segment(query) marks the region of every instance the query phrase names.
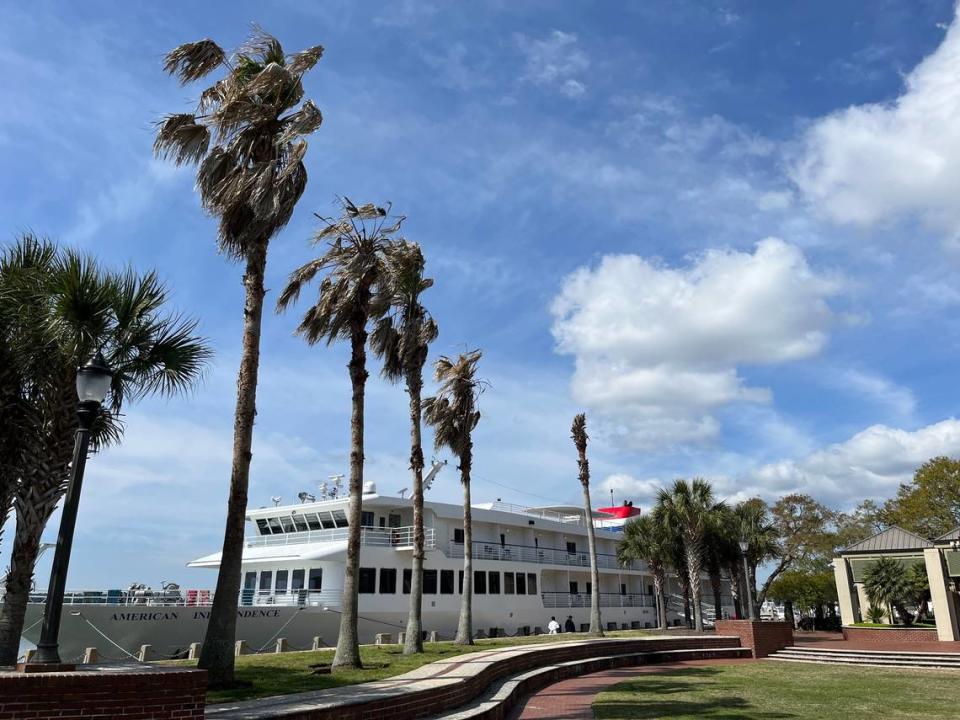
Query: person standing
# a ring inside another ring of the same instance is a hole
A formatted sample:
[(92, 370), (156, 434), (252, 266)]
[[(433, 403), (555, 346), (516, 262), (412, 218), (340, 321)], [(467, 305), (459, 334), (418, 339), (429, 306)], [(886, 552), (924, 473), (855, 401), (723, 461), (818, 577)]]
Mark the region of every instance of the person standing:
[(561, 626), (554, 616), (551, 616), (551, 619), (547, 626), (548, 634), (558, 634)]
[(565, 622), (564, 629), (565, 632), (576, 632), (576, 627), (572, 617), (572, 615), (568, 615), (568, 617)]

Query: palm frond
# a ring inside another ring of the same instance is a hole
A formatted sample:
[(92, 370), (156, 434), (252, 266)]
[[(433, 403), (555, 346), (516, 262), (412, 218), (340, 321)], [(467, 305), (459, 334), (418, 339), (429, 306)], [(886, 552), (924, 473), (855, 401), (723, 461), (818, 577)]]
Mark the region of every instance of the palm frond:
[(287, 66), (291, 73), (301, 75), (313, 68), (323, 55), (325, 49), (321, 46), (317, 45), (289, 56), (287, 59)]
[(189, 43), (179, 46), (166, 55), (164, 62), (164, 71), (169, 74), (177, 76), (183, 85), (201, 78), (208, 74), (226, 61), (226, 55), (222, 48), (210, 39), (205, 39), (197, 42)]
[(171, 159), (178, 165), (198, 163), (207, 152), (210, 139), (209, 130), (203, 125), (196, 122), (196, 117), (188, 113), (182, 113), (168, 116), (162, 121), (156, 124), (158, 128), (153, 147), (155, 156), (165, 159)]

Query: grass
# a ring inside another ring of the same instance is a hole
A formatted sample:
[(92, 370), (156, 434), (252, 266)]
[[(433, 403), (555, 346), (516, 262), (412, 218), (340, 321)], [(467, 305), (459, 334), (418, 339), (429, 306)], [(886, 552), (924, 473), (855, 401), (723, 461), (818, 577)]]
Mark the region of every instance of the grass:
[(796, 664), (761, 661), (755, 663), (731, 665), (698, 666), (640, 675), (634, 680), (619, 684), (598, 696), (593, 706), (595, 717), (604, 720), (670, 718), (674, 720), (712, 719), (717, 720), (847, 720), (865, 718), (943, 720), (957, 718), (960, 699), (960, 672), (953, 670), (908, 670)]
[[(451, 642), (425, 643), (423, 655), (404, 656), (400, 645), (381, 646), (361, 646), (361, 655), (365, 668), (360, 670), (340, 669), (328, 674), (316, 674), (311, 666), (331, 663), (335, 653), (331, 650), (274, 654), (247, 655), (236, 658), (236, 681), (246, 686), (208, 691), (207, 703), (217, 703), (325, 689), (380, 680), (405, 673), (430, 662), (467, 653), (487, 650), (498, 647), (545, 643), (584, 638), (579, 633), (479, 640), (472, 646), (458, 646)], [(643, 630), (607, 632), (606, 637), (636, 637), (657, 633)], [(196, 660), (166, 661), (172, 665), (195, 666)]]

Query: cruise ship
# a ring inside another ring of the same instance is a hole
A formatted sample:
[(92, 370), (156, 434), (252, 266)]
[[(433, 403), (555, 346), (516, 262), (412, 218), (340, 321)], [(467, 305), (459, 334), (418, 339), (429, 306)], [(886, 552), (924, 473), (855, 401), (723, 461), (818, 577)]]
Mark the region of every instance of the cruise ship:
[[(647, 628), (657, 626), (652, 578), (642, 562), (620, 567), (615, 547), (627, 516), (640, 512), (628, 504), (586, 517), (582, 506), (523, 507), (498, 501), (473, 505), (473, 629), (479, 636), (530, 634), (545, 628), (553, 615), (563, 624), (571, 617), (578, 631), (588, 624), (592, 592), (598, 592), (604, 628)], [(298, 504), (280, 504), (248, 511), (236, 636), (248, 652), (273, 652), (282, 637), (291, 651), (335, 645), (339, 629), (348, 527), (348, 496), (315, 498), (302, 492)], [(159, 659), (184, 656), (191, 644), (203, 642), (213, 592), (171, 585), (156, 591), (138, 585), (128, 590), (67, 592), (60, 634), (61, 655), (67, 661), (79, 660), (87, 647), (96, 647), (101, 659), (141, 658), (141, 647), (149, 645), (145, 658)], [(373, 643), (377, 634), (389, 633), (395, 641), (405, 628), (408, 613), (413, 543), (413, 507), (409, 497), (380, 495), (372, 483), (365, 484), (363, 497), (359, 583), (359, 635), (361, 643)], [(423, 629), (447, 640), (455, 635), (461, 601), (464, 547), (462, 505), (426, 501), (424, 505), (425, 545), (423, 592)], [(36, 594), (28, 607), (24, 637), (35, 644), (39, 637), (44, 597)], [(586, 523), (593, 523), (596, 533), (600, 587), (592, 588)], [(220, 552), (190, 561), (187, 567), (217, 569)], [(682, 623), (682, 605), (668, 601), (668, 622), (674, 626)], [(668, 579), (668, 594), (675, 598), (680, 591), (675, 577)], [(709, 585), (704, 583), (704, 607), (711, 607)]]

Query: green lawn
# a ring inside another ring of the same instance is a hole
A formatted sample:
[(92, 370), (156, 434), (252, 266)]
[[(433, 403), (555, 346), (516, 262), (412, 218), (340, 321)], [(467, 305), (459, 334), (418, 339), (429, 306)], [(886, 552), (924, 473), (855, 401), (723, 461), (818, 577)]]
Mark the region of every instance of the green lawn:
[(605, 720), (669, 718), (673, 720), (715, 719), (732, 720), (834, 720), (868, 719), (952, 720), (960, 716), (960, 670), (908, 670), (852, 667), (761, 661), (742, 665), (699, 666), (640, 675), (599, 695), (594, 705), (595, 717)]
[[(329, 674), (316, 674), (311, 665), (328, 664), (333, 660), (333, 651), (299, 652), (240, 656), (236, 663), (236, 679), (248, 686), (208, 692), (208, 703), (215, 703), (316, 690), (374, 681), (405, 673), (427, 663), (461, 654), (514, 645), (552, 642), (584, 638), (579, 634), (560, 634), (486, 640), (478, 640), (474, 646), (459, 646), (449, 642), (425, 643), (425, 653), (413, 656), (403, 656), (399, 645), (379, 647), (361, 646), (361, 656), (366, 667), (362, 670), (337, 670)], [(636, 637), (657, 633), (643, 630), (608, 632), (606, 637)], [(196, 661), (168, 661), (163, 664), (194, 666)]]

